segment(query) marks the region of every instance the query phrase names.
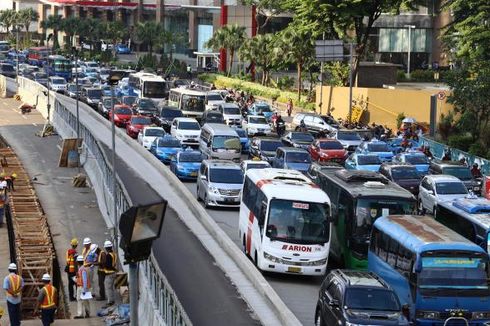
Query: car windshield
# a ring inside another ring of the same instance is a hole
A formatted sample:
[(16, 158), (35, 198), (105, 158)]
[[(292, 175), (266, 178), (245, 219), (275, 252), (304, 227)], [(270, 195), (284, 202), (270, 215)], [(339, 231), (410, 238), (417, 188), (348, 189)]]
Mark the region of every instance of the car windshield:
[(219, 113), (214, 113), (214, 112), (206, 115), (206, 122), (215, 123), (219, 122), (223, 122), (224, 121), (223, 116)]
[(260, 150), (265, 151), (276, 151), (277, 148), (283, 146), (282, 142), (278, 141), (266, 141), (262, 140), (260, 143)]
[(13, 72), (14, 70), (13, 66), (9, 65), (2, 65), (1, 67), (3, 71), (9, 72)]
[(118, 107), (120, 108), (115, 108), (115, 113), (118, 114), (127, 115), (131, 115), (132, 113), (131, 109), (123, 107)]
[(146, 118), (142, 117), (134, 117), (131, 119), (131, 123), (133, 124), (144, 125), (150, 125), (151, 123), (151, 119)]
[(47, 74), (43, 73), (36, 73), (35, 76), (36, 79), (45, 79), (49, 78), (47, 76)]
[(200, 130), (200, 126), (199, 123), (190, 121), (181, 121), (180, 123), (179, 121), (178, 129), (185, 130)]
[(157, 109), (153, 101), (148, 99), (142, 99), (138, 102), (138, 106), (140, 109), (147, 110), (157, 110)]
[(435, 294), (443, 296), (488, 296), (490, 293), (487, 278), (486, 268), (488, 261), (488, 257), (476, 257), (470, 253), (465, 256), (462, 252), (456, 255), (446, 254), (439, 256), (422, 257), (422, 269), (418, 276), (418, 285), (422, 295), (428, 295)]
[(182, 110), (186, 111), (199, 112), (204, 112), (205, 110), (205, 103), (204, 105), (205, 96), (203, 95), (199, 96), (193, 95), (188, 95), (184, 94), (182, 97), (182, 104), (183, 102)]
[(246, 130), (240, 129), (235, 129), (236, 132), (240, 138), (246, 138), (247, 136), (246, 132), (244, 131)]
[(406, 162), (412, 164), (416, 165), (417, 164), (427, 164), (429, 163), (427, 157), (424, 155), (406, 155), (405, 158)]
[(257, 113), (262, 113), (271, 112), (271, 110), (269, 106), (267, 105), (263, 105), (264, 104), (260, 105), (257, 105), (256, 108)]
[(269, 206), (269, 214), (266, 232), (266, 236), (273, 240), (277, 240), (285, 242), (303, 244), (323, 244), (328, 242), (330, 233), (329, 226), (329, 206), (324, 203), (318, 203), (277, 199), (271, 199)]
[(92, 90), (88, 90), (87, 93), (87, 97), (95, 99), (99, 99), (101, 98), (103, 94), (102, 95), (102, 90), (98, 89), (94, 89)]
[(272, 167), (267, 163), (249, 163), (246, 165), (246, 169), (248, 170), (253, 169), (263, 169)]
[(392, 176), (394, 180), (415, 179), (420, 179), (420, 175), (415, 167), (403, 167), (398, 168), (392, 168), (391, 173), (392, 171)]
[(341, 140), (350, 141), (360, 141), (361, 139), (361, 138), (358, 133), (352, 132), (340, 132), (340, 130), (337, 134), (337, 139)]
[(320, 147), (321, 149), (326, 150), (342, 150), (343, 148), (342, 144), (340, 142), (336, 141), (321, 141), (320, 143), (319, 141)]
[(241, 114), (240, 109), (237, 107), (225, 107), (223, 110), (224, 114), (231, 115), (237, 115)]
[(86, 68), (85, 72), (88, 73), (95, 73), (97, 72), (96, 68), (89, 67), (87, 68)]
[(437, 194), (442, 195), (450, 195), (463, 194), (467, 194), (468, 192), (466, 186), (461, 182), (437, 182), (436, 185), (436, 190)]
[(51, 80), (52, 84), (60, 84), (58, 85), (66, 84), (66, 81), (62, 78), (56, 78)]
[(154, 137), (160, 137), (164, 135), (165, 133), (166, 132), (162, 129), (150, 128), (145, 130), (145, 136)]
[(190, 153), (182, 152), (179, 157), (179, 161), (182, 162), (187, 162), (198, 163), (202, 162), (203, 158), (201, 153), (199, 152), (194, 152)]
[(148, 81), (144, 82), (144, 87), (143, 96), (151, 98), (163, 98), (167, 95), (166, 88), (166, 82), (164, 81)]
[(360, 155), (358, 156), (357, 157), (357, 161), (358, 165), (380, 165), (381, 163), (381, 162), (378, 156), (372, 155), (368, 155), (364, 156)]
[(212, 144), (212, 148), (215, 149), (223, 149), (240, 150), (241, 146), (239, 137), (229, 136), (214, 136), (213, 139)]
[(308, 142), (312, 142), (314, 141), (314, 137), (309, 133), (291, 133), (291, 139), (297, 141)]
[(228, 168), (211, 168), (209, 171), (210, 177), (210, 181), (214, 183), (237, 184), (242, 184), (243, 182), (243, 175), (240, 169)]
[(369, 152), (390, 152), (390, 151), (386, 143), (371, 143), (367, 145), (367, 148)]
[(386, 289), (362, 288), (348, 288), (345, 293), (344, 305), (347, 309), (362, 310), (387, 311), (399, 311), (401, 310), (399, 302), (394, 292)]
[(175, 148), (179, 148), (181, 147), (181, 143), (178, 139), (170, 138), (160, 138), (158, 141), (158, 147), (166, 147)]
[(460, 167), (456, 166), (457, 167), (445, 167), (442, 169), (442, 173), (454, 176), (462, 180), (468, 180), (472, 179), (472, 176), (470, 171), (467, 167), (461, 166)]
[[(108, 107), (112, 107), (112, 99), (110, 98), (104, 98), (103, 101), (103, 106)], [(117, 101), (114, 102), (117, 103)]]
[(291, 152), (286, 154), (286, 158), (285, 161), (289, 163), (311, 163), (311, 158), (309, 154), (305, 152)]
[(160, 113), (160, 116), (164, 118), (171, 118), (182, 117), (182, 111), (181, 111), (177, 109), (162, 109)]
[(131, 106), (136, 102), (137, 98), (138, 97), (126, 96), (128, 97), (123, 97), (122, 101), (124, 105), (125, 104), (129, 106)]
[(249, 117), (249, 121), (247, 121), (251, 124), (267, 124), (267, 120), (263, 117)]
[(223, 101), (223, 99), (221, 95), (216, 93), (208, 93), (207, 96), (207, 100), (210, 101)]

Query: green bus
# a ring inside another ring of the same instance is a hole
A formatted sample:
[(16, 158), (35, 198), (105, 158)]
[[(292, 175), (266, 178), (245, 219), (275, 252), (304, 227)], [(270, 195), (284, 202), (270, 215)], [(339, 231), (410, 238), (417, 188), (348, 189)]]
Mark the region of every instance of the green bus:
[(411, 214), (416, 214), (416, 199), (410, 192), (393, 183), (377, 172), (357, 170), (348, 170), (322, 169), (318, 174), (314, 181), (329, 197), (331, 201), (332, 216), (334, 217), (334, 227), (332, 231), (330, 250), (330, 256), (337, 260), (341, 265), (351, 269), (367, 269), (367, 256), (372, 225), (379, 216)]

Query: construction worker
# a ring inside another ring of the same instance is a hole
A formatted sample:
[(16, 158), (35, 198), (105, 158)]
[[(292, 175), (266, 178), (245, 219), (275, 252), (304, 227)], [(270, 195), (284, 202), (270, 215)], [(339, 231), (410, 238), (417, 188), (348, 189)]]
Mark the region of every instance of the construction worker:
[(24, 281), (22, 277), (17, 274), (17, 267), (15, 263), (11, 263), (8, 267), (9, 275), (6, 276), (3, 283), (3, 288), (6, 292), (6, 298), (9, 317), (11, 326), (17, 326), (21, 325), (21, 312), (20, 308), (21, 304), (21, 298), (22, 290), (24, 286)]
[(89, 275), (89, 269), (84, 266), (84, 261), (83, 256), (78, 255), (77, 259), (78, 269), (76, 278), (77, 288), (77, 315), (73, 318), (77, 319), (86, 318), (90, 317), (90, 300), (82, 300), (81, 296), (84, 295), (91, 290), (91, 285)]
[(76, 290), (76, 284), (73, 279), (76, 275), (77, 265), (76, 267), (76, 262), (78, 241), (75, 237), (71, 241), (71, 248), (67, 250), (66, 255), (66, 261), (65, 272), (67, 273), (68, 283), (68, 287), (69, 297), (70, 301), (76, 301), (76, 296), (75, 298)]
[(84, 266), (88, 268), (90, 273), (89, 272), (90, 283), (93, 284), (95, 271), (95, 268), (98, 262), (98, 258), (100, 251), (100, 249), (97, 244), (91, 244), (90, 249), (86, 257), (85, 256)]
[(90, 250), (91, 243), (91, 239), (87, 237), (85, 239), (84, 237), (83, 243), (82, 256), (84, 260), (85, 260)]
[(106, 250), (105, 255), (105, 259), (103, 267), (105, 274), (105, 291), (107, 295), (107, 306), (113, 305), (115, 301), (115, 293), (114, 286), (115, 278), (117, 270), (117, 255), (113, 250), (113, 246), (112, 242), (108, 240), (104, 242), (104, 249)]
[(41, 318), (43, 326), (48, 326), (54, 323), (55, 312), (57, 308), (58, 301), (56, 288), (51, 284), (51, 278), (49, 274), (43, 274), (42, 279), (44, 286), (40, 291), (35, 308), (33, 314), (36, 315), (39, 308), (41, 309)]
[[(106, 252), (101, 250), (98, 255), (97, 271), (98, 279), (99, 291), (99, 295), (97, 298), (98, 301), (106, 301), (105, 280), (106, 275), (105, 268)], [(104, 249), (107, 242), (108, 241), (104, 242)]]
[(13, 173), (9, 176), (5, 176), (6, 184), (7, 182), (7, 187), (8, 191), (12, 191), (11, 192), (15, 191), (14, 186), (14, 182), (17, 177), (17, 174), (15, 173)]

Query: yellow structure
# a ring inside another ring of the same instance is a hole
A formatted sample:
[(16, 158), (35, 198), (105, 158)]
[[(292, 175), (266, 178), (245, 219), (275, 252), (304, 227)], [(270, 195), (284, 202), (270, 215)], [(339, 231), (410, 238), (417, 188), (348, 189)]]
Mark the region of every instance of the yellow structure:
[[(353, 88), (353, 121), (360, 117), (361, 122), (382, 124), (394, 129), (396, 128), (396, 118), (399, 113), (404, 113), (405, 116), (414, 118), (419, 122), (430, 123), (430, 99), (431, 95), (440, 94), (437, 103), (437, 120), (443, 112), (445, 114), (453, 109), (452, 105), (446, 102), (449, 91), (444, 91), (436, 89), (394, 89), (372, 88)], [(319, 104), (322, 103), (321, 114), (326, 114), (329, 110), (335, 118), (347, 119), (349, 110), (348, 106), (349, 92), (349, 87), (339, 87), (323, 86), (323, 99), (320, 99), (321, 90), (321, 86), (317, 86), (316, 93), (317, 96), (316, 101), (317, 112), (320, 112)], [(364, 110), (361, 115), (360, 110)]]

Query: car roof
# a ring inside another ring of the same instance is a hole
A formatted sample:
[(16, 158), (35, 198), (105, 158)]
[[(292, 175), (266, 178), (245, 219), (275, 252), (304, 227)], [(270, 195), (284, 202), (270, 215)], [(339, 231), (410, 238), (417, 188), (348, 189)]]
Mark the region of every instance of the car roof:
[(450, 175), (440, 174), (438, 175), (434, 174), (432, 175), (427, 175), (425, 178), (432, 180), (435, 182), (463, 182), (458, 178), (457, 177)]
[(346, 286), (351, 287), (361, 287), (378, 288), (382, 288), (389, 289), (389, 286), (380, 278), (371, 272), (354, 270), (343, 270), (338, 269), (331, 272), (342, 280)]
[(442, 166), (460, 167), (461, 167), (470, 168), (463, 163), (458, 161), (448, 161), (434, 160), (430, 163), (432, 164)]
[(198, 121), (194, 118), (182, 117), (178, 117), (173, 120), (175, 120), (179, 122), (196, 122)]
[(223, 160), (204, 160), (203, 163), (207, 165), (208, 165), (209, 168), (217, 168), (236, 169), (241, 170), (241, 169), (240, 165), (231, 161)]
[(383, 162), (381, 166), (389, 168), (403, 168), (416, 169), (416, 167), (414, 165), (406, 163), (396, 162)]
[(288, 147), (282, 146), (278, 148), (282, 150), (286, 153), (289, 152), (295, 152), (308, 153), (308, 151), (302, 148), (292, 147)]
[(265, 119), (265, 117), (261, 115), (249, 115), (248, 118), (261, 118)]
[(236, 103), (224, 102), (226, 103), (222, 103), (221, 106), (223, 106), (225, 108), (239, 108), (239, 107)]

